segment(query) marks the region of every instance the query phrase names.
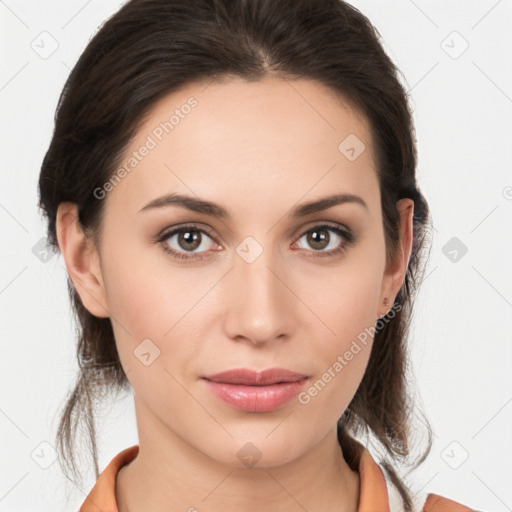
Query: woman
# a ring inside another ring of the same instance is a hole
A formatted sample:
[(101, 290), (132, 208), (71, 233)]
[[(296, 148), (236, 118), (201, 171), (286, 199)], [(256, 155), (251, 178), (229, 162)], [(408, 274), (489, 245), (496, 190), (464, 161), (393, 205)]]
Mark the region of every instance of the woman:
[[(82, 417), (89, 429), (97, 480), (80, 511), (189, 510), (357, 511), (384, 510), (466, 511), (472, 509), (441, 496), (415, 496), (392, 466), (410, 461), (411, 401), (407, 384), (406, 339), (413, 299), (423, 271), (421, 256), (428, 224), (428, 206), (415, 180), (416, 151), (411, 116), (396, 69), (380, 45), (376, 31), (360, 12), (339, 0), (194, 0), (131, 0), (101, 28), (85, 50), (66, 83), (57, 109), (55, 131), (40, 174), (40, 206), (48, 219), (48, 238), (64, 257), (69, 274), (69, 293), (78, 322), (80, 375), (62, 414), (57, 440), (58, 449), (76, 476), (73, 434)], [(106, 390), (133, 389), (139, 443), (119, 453), (99, 475), (95, 442), (93, 401)], [(379, 467), (359, 435), (372, 433), (386, 453)], [(420, 464), (430, 451), (430, 439), (415, 463)]]

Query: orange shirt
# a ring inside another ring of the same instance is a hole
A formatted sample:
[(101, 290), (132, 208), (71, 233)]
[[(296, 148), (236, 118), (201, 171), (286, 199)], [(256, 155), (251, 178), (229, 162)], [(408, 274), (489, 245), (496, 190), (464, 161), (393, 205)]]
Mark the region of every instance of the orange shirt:
[[(121, 467), (129, 463), (138, 455), (139, 445), (135, 445), (122, 451), (115, 456), (101, 474), (78, 512), (118, 512), (115, 496), (115, 486), (117, 474)], [(358, 512), (395, 512), (390, 507), (386, 480), (380, 467), (373, 459), (369, 451), (365, 448), (362, 452), (358, 468), (360, 479), (360, 492)], [(475, 510), (444, 497), (429, 493), (420, 512), (471, 512)]]

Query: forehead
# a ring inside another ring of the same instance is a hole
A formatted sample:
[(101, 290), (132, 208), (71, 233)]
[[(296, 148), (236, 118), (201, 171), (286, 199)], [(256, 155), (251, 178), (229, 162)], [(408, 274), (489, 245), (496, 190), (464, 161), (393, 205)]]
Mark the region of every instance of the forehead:
[(277, 199), (291, 205), (306, 195), (310, 198), (337, 191), (364, 194), (368, 197), (377, 186), (370, 133), (366, 119), (330, 89), (314, 81), (268, 78), (253, 83), (234, 77), (220, 81), (207, 81), (190, 84), (160, 100), (148, 113), (116, 169), (124, 169), (123, 177), (107, 195), (109, 208), (120, 206), (135, 215), (146, 202), (165, 193), (180, 192), (227, 203), (250, 200), (268, 202)]

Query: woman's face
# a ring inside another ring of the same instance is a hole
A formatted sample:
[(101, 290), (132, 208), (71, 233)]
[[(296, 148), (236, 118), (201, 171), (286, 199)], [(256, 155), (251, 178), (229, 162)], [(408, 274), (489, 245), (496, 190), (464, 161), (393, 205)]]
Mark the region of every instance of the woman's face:
[[(342, 101), (316, 82), (267, 79), (252, 84), (236, 78), (226, 81), (191, 85), (163, 99), (149, 114), (119, 165), (116, 179), (94, 193), (105, 205), (98, 271), (99, 284), (94, 301), (85, 293), (91, 311), (100, 302), (112, 321), (120, 359), (134, 392), (140, 438), (176, 438), (217, 461), (233, 466), (247, 465), (242, 454), (259, 458), (258, 467), (288, 463), (320, 442), (332, 430), (357, 390), (369, 359), (375, 322), (386, 310), (381, 301), (387, 295), (391, 305), (404, 277), (400, 270), (387, 270), (379, 188), (368, 124)], [(299, 392), (283, 403), (257, 401), (255, 409), (242, 399), (238, 407), (218, 397), (204, 376), (241, 368), (256, 370), (282, 368), (307, 376)], [(356, 198), (319, 210), (303, 206), (331, 196), (348, 194)], [(190, 198), (177, 202), (161, 199), (172, 195)]]

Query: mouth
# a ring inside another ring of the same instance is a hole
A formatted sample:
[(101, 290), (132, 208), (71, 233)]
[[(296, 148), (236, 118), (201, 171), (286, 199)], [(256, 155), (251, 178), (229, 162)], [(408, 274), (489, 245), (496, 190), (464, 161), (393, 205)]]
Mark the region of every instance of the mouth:
[(282, 369), (272, 369), (261, 372), (244, 369), (240, 370), (232, 370), (202, 377), (208, 388), (216, 398), (236, 409), (246, 412), (269, 412), (277, 410), (285, 405), (301, 391), (309, 376)]

